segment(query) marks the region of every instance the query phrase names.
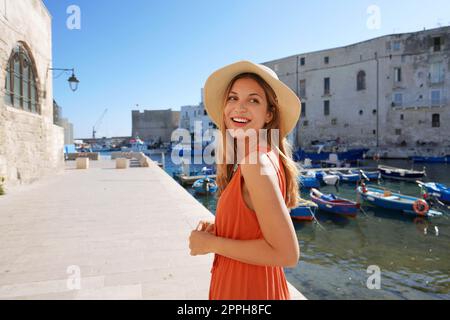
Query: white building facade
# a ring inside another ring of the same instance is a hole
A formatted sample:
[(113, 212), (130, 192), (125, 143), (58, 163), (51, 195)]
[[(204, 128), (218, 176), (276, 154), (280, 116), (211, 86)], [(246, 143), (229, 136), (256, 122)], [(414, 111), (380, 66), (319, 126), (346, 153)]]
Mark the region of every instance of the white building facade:
[(303, 109), (297, 128), (291, 136), (297, 146), (308, 147), (312, 142), (336, 139), (350, 147), (391, 148), (403, 147), (407, 148), (428, 147), (436, 149), (450, 147), (450, 59), (450, 26), (424, 31), (384, 36), (344, 47), (297, 55), (264, 63), (278, 74), (279, 78), (284, 82), (301, 98)]
[(63, 154), (64, 138), (63, 128), (54, 124), (53, 117), (52, 71), (48, 69), (52, 67), (51, 16), (41, 0), (0, 0), (0, 159), (0, 176), (6, 178), (6, 185), (32, 182), (46, 175), (62, 171), (64, 166), (64, 158)]
[(201, 126), (202, 133), (211, 128), (214, 128), (214, 124), (208, 115), (205, 109), (202, 103), (198, 105), (188, 106), (181, 106), (179, 128), (185, 129), (194, 134), (196, 123)]

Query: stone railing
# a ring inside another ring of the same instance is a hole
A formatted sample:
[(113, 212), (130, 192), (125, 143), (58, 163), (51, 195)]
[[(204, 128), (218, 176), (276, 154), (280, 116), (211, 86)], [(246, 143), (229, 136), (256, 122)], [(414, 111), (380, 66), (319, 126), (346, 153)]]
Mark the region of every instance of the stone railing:
[(95, 160), (93, 161), (99, 160), (99, 153), (85, 152), (81, 152), (83, 153), (68, 153), (66, 156), (66, 160), (73, 161), (77, 159), (78, 158), (83, 158), (85, 157), (90, 159), (91, 160)]

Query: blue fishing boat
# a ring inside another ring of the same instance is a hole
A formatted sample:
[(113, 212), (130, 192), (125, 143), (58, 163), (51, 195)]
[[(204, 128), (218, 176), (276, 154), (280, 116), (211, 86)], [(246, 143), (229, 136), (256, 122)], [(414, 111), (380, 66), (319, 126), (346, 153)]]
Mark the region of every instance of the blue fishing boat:
[(306, 174), (300, 174), (299, 179), (299, 183), (301, 188), (319, 188), (320, 186), (320, 182), (316, 177), (315, 173), (313, 172), (309, 172)]
[[(371, 171), (361, 170), (362, 172), (365, 176), (365, 178), (368, 178), (370, 180), (379, 180), (381, 176), (380, 172), (376, 171)], [(356, 170), (352, 170), (352, 173), (360, 175), (359, 174), (360, 172)]]
[(387, 178), (397, 180), (414, 181), (423, 178), (426, 174), (425, 169), (421, 171), (411, 170), (392, 167), (381, 165), (379, 165), (378, 168), (383, 178)]
[(355, 173), (350, 170), (346, 170), (348, 171), (330, 171), (330, 173), (337, 175), (340, 177), (340, 181), (342, 182), (346, 182), (353, 183), (358, 182), (360, 179), (360, 175), (359, 173)]
[(357, 187), (357, 193), (361, 196), (362, 200), (375, 206), (390, 210), (399, 211), (412, 215), (425, 217), (430, 216), (441, 215), (441, 213), (430, 209), (429, 205), (425, 200), (418, 198), (397, 193), (394, 193), (389, 190), (372, 187), (366, 187), (364, 183)]
[(291, 209), (290, 214), (291, 218), (302, 221), (311, 221), (314, 219), (315, 213), (318, 207), (314, 202), (307, 200), (302, 200), (299, 205), (298, 207)]
[(317, 190), (313, 188), (310, 193), (311, 200), (318, 205), (318, 209), (328, 212), (348, 216), (356, 216), (359, 210), (359, 204), (355, 202), (345, 199), (337, 197), (333, 194), (324, 194)]
[(207, 195), (212, 194), (216, 192), (218, 188), (216, 183), (214, 179), (207, 177), (196, 180), (192, 186), (196, 194), (203, 195)]
[(450, 159), (446, 156), (440, 156), (432, 157), (434, 156), (429, 157), (423, 156), (415, 156), (413, 157), (412, 158), (413, 162), (422, 163), (445, 163), (449, 162)]
[(427, 195), (426, 197), (428, 196), (432, 196), (437, 198), (437, 199), (445, 204), (450, 204), (450, 188), (442, 184), (438, 183), (431, 182), (429, 183), (423, 183), (419, 181), (417, 181), (417, 182), (421, 188), (422, 187), (425, 191)]

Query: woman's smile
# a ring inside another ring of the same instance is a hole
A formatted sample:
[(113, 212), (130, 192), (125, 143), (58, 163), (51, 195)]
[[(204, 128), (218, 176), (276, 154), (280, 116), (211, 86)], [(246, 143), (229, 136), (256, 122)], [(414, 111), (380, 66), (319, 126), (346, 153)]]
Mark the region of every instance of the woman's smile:
[(231, 121), (232, 120), (234, 125), (237, 127), (241, 128), (246, 126), (252, 121), (248, 118), (246, 117), (231, 117)]

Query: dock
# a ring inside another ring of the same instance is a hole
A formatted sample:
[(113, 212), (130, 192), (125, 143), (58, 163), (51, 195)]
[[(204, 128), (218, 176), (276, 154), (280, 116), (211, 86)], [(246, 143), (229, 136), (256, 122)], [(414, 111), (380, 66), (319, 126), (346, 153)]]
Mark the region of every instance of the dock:
[(299, 173), (304, 174), (308, 172), (314, 172), (323, 171), (327, 173), (330, 171), (336, 171), (338, 172), (343, 171), (354, 170), (373, 171), (378, 171), (378, 168), (376, 167), (346, 167), (326, 168), (314, 168), (306, 169), (298, 165)]
[[(200, 220), (212, 220), (214, 216), (155, 163), (151, 163), (149, 167), (133, 167), (125, 169), (115, 169), (115, 162), (107, 159), (90, 162), (90, 169), (77, 170), (73, 161), (66, 162), (65, 172), (41, 180), (31, 185), (24, 185), (7, 190), (7, 194), (0, 197), (0, 299), (83, 299), (94, 300), (98, 299), (207, 300), (208, 296), (213, 255), (191, 257), (189, 252), (188, 237)], [(289, 284), (292, 299), (306, 299), (301, 293)]]

